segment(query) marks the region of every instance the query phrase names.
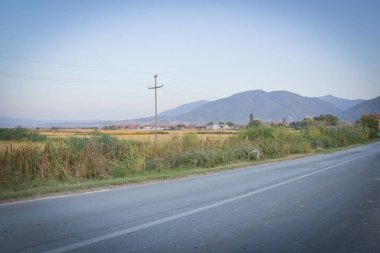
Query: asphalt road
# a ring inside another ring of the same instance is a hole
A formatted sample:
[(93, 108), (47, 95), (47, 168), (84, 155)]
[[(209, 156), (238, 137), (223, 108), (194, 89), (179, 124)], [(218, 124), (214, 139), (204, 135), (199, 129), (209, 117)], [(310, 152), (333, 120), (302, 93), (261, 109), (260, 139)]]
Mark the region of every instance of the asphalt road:
[(296, 160), (275, 163), (202, 176), (136, 186), (124, 187), (91, 193), (57, 197), (0, 205), (0, 252), (204, 252), (380, 252), (380, 142), (331, 154), (324, 154)]

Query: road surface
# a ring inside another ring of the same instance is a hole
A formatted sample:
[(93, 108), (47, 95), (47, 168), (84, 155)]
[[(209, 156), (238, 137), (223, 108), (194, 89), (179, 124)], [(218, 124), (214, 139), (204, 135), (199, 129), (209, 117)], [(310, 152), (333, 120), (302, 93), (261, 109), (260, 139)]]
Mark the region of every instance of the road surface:
[(352, 149), (331, 154), (325, 154), (294, 160), (257, 166), (202, 176), (198, 176), (182, 179), (106, 190), (90, 193), (41, 199), (0, 205), (0, 252), (380, 252), (380, 142), (370, 144)]

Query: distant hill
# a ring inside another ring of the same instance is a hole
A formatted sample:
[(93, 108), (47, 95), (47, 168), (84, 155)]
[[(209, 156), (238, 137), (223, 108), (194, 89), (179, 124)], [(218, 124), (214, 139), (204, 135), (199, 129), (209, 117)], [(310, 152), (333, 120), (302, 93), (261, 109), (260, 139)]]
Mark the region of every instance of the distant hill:
[(235, 123), (246, 124), (251, 113), (257, 118), (263, 121), (280, 121), (284, 119), (289, 122), (296, 120), (301, 120), (306, 116), (317, 116), (321, 114), (330, 114), (337, 115), (342, 111), (330, 103), (318, 98), (304, 97), (297, 94), (286, 91), (277, 91), (267, 92), (260, 90), (255, 90), (238, 93), (229, 97), (210, 102), (176, 118), (180, 121), (193, 123), (204, 124), (210, 121), (218, 122), (220, 121), (224, 122), (231, 121)]
[(350, 121), (348, 120), (354, 121), (359, 120), (362, 115), (367, 114), (373, 113), (375, 112), (380, 113), (380, 96), (377, 97), (373, 99), (367, 100), (339, 114), (339, 119), (343, 121)]
[(330, 103), (334, 105), (341, 110), (344, 111), (361, 103), (365, 101), (366, 100), (361, 99), (357, 99), (353, 100), (340, 98), (330, 95), (326, 95), (328, 96), (317, 97), (319, 98)]
[(0, 128), (13, 128), (19, 126), (30, 128), (40, 127), (44, 128), (57, 127), (67, 128), (86, 127), (104, 127), (107, 122), (99, 120), (85, 120), (87, 121), (81, 120), (76, 121), (74, 120), (39, 120), (25, 119), (21, 119), (5, 117), (0, 117)]
[[(362, 102), (344, 111), (340, 109), (356, 103), (362, 100), (352, 100), (342, 99), (331, 96), (325, 96), (320, 98), (314, 97), (306, 97), (287, 91), (276, 91), (268, 92), (261, 90), (253, 90), (239, 93), (228, 97), (213, 101), (207, 101), (203, 100), (182, 105), (170, 110), (163, 112), (159, 115), (159, 124), (175, 125), (182, 123), (204, 125), (211, 121), (216, 122), (233, 122), (237, 124), (247, 124), (251, 113), (258, 119), (262, 121), (281, 121), (284, 119), (288, 122), (305, 119), (303, 117), (314, 117), (323, 114), (332, 114), (338, 116), (342, 120), (346, 122), (350, 116), (352, 121), (359, 119), (361, 115), (374, 112), (380, 112), (380, 97), (370, 100)], [(103, 127), (107, 125), (133, 124), (142, 125), (146, 124), (150, 125), (154, 124), (154, 117), (116, 121), (104, 121), (100, 120), (88, 121), (45, 121), (21, 119), (0, 118), (0, 128), (9, 127), (15, 127), (19, 125), (26, 127), (51, 127), (55, 126), (60, 127)]]
[(11, 128), (19, 126), (28, 127), (34, 127), (39, 126), (39, 125), (44, 123), (44, 121), (27, 119), (18, 119), (6, 117), (0, 117), (0, 128)]
[(163, 112), (159, 114), (159, 116), (170, 117), (176, 116), (187, 113), (201, 106), (206, 104), (211, 101), (204, 100), (200, 100), (195, 102), (184, 104), (180, 106), (174, 108)]

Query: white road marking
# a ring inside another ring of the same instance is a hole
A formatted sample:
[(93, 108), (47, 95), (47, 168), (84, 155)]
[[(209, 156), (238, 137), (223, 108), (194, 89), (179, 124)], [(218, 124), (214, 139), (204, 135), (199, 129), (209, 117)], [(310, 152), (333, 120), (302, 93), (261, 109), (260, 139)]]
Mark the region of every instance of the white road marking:
[(96, 193), (108, 191), (112, 190), (110, 189), (102, 189), (100, 190), (90, 191), (86, 192), (76, 193), (62, 195), (54, 196), (39, 198), (18, 201), (6, 203), (0, 204), (0, 207), (3, 206), (11, 205), (16, 204), (32, 202), (44, 200), (60, 198), (68, 197), (73, 196), (79, 195), (83, 195)]
[(239, 200), (273, 189), (290, 183), (334, 168), (361, 158), (369, 155), (378, 151), (374, 151), (369, 153), (355, 157), (340, 163), (305, 174), (294, 178), (259, 189), (237, 196), (230, 198), (211, 204), (202, 207), (187, 211), (143, 224), (122, 230), (79, 242), (54, 249), (46, 251), (45, 253), (60, 253), (65, 252), (89, 245), (131, 233), (148, 228), (182, 218), (188, 216), (195, 214)]

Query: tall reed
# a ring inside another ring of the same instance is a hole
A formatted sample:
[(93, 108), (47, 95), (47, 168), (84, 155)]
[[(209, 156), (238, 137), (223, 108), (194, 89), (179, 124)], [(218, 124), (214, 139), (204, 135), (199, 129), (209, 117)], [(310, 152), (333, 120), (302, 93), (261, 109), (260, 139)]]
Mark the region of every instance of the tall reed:
[(252, 150), (259, 150), (261, 160), (283, 157), (292, 154), (311, 152), (315, 149), (341, 147), (356, 143), (361, 143), (370, 139), (370, 133), (368, 128), (360, 126), (327, 126), (321, 125), (309, 127), (301, 131), (290, 130), (284, 127), (269, 127), (261, 125), (247, 128), (228, 138), (203, 138), (195, 134), (186, 134), (180, 137), (176, 136), (166, 141), (150, 142), (120, 140), (106, 135), (100, 135), (89, 138), (81, 137), (73, 137), (48, 141), (43, 146), (30, 143), (20, 148), (9, 146), (0, 152), (0, 187), (12, 187), (33, 181), (40, 182), (59, 180), (122, 177), (148, 170), (175, 169), (179, 167), (195, 167), (206, 168), (235, 162), (255, 160)]

